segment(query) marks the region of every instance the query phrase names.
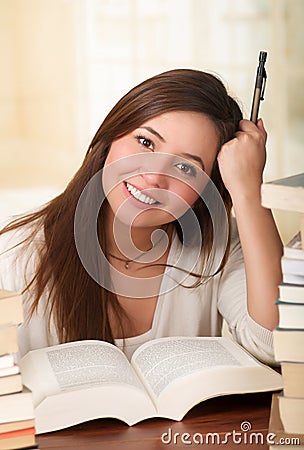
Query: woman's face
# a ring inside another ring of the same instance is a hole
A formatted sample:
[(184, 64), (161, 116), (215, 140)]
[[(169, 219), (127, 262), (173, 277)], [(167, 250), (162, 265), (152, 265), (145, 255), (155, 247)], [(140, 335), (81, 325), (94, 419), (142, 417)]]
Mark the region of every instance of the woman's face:
[(181, 216), (190, 207), (194, 204), (207, 181), (206, 174), (210, 176), (218, 145), (218, 136), (214, 123), (205, 115), (193, 112), (174, 111), (162, 114), (147, 121), (130, 133), (116, 140), (112, 144), (105, 162), (103, 173), (103, 185), (110, 206), (114, 216), (123, 222), (139, 227), (159, 226), (170, 222)]

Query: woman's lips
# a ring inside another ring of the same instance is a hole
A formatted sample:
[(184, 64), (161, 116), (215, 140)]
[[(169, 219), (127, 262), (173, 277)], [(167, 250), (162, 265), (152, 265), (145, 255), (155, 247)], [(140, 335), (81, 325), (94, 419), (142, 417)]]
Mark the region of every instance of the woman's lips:
[(127, 194), (130, 199), (134, 201), (136, 205), (141, 207), (142, 208), (150, 208), (160, 204), (160, 202), (159, 202), (152, 197), (143, 192), (145, 190), (141, 190), (132, 184), (126, 181), (123, 182), (124, 188), (124, 190)]

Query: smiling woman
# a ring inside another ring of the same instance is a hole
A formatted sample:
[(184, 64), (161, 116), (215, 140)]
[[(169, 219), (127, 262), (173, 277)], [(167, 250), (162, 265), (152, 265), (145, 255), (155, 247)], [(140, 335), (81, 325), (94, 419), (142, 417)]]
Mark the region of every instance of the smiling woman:
[[(115, 105), (99, 128), (90, 145), (82, 165), (62, 194), (34, 213), (16, 219), (0, 232), (1, 261), (0, 287), (22, 291), (28, 320), (20, 329), (20, 346), (22, 354), (33, 348), (43, 347), (59, 342), (95, 338), (115, 343), (130, 357), (135, 349), (145, 341), (163, 336), (216, 336), (220, 334), (222, 321), (225, 317), (235, 339), (257, 357), (265, 361), (273, 361), (271, 329), (277, 324), (277, 309), (274, 304), (281, 275), (280, 268), (281, 244), (270, 212), (261, 207), (259, 193), (266, 156), (265, 150), (266, 134), (261, 120), (256, 125), (242, 119), (240, 108), (217, 77), (197, 70), (179, 69), (156, 75), (132, 89)], [(236, 220), (231, 217), (232, 204), (235, 210)], [(16, 270), (11, 269), (16, 260)]]

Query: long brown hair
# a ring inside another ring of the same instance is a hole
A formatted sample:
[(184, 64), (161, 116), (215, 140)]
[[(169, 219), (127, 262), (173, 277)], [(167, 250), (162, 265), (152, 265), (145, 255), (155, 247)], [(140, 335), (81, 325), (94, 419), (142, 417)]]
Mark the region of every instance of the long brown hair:
[[(37, 211), (14, 220), (0, 232), (0, 234), (26, 226), (31, 225), (27, 239), (21, 243), (26, 248), (27, 244), (33, 240), (39, 231), (43, 231), (43, 243), (37, 250), (36, 270), (24, 290), (31, 292), (31, 315), (35, 312), (43, 293), (48, 295), (47, 306), (49, 317), (53, 314), (59, 341), (63, 342), (84, 339), (101, 339), (114, 343), (114, 339), (109, 320), (109, 307), (121, 319), (124, 313), (115, 295), (101, 286), (91, 278), (84, 268), (79, 258), (74, 239), (74, 217), (77, 203), (83, 190), (92, 177), (103, 167), (112, 142), (137, 128), (147, 120), (168, 111), (188, 111), (202, 113), (208, 116), (215, 124), (218, 134), (218, 152), (224, 143), (232, 138), (237, 130), (242, 114), (238, 105), (228, 94), (224, 85), (216, 76), (198, 70), (178, 69), (159, 74), (143, 82), (128, 92), (113, 108), (103, 122), (92, 140), (82, 165), (63, 192)], [(200, 224), (202, 232), (203, 252), (209, 254), (212, 237), (212, 223), (204, 202), (199, 198), (193, 208)], [(229, 219), (231, 212), (232, 202), (220, 175), (217, 159), (215, 159), (211, 177), (223, 200)], [(105, 248), (104, 204), (100, 210), (98, 218), (98, 236), (101, 248)], [(228, 244), (220, 269), (226, 264), (229, 248)], [(183, 239), (177, 220), (175, 226), (181, 240)]]

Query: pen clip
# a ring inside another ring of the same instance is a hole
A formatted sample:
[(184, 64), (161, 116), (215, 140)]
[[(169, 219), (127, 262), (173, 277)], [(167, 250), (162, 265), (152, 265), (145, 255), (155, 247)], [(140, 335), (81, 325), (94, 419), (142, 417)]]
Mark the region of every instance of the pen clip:
[(262, 85), (260, 97), (260, 100), (264, 100), (264, 96), (266, 83), (267, 76), (265, 68), (263, 68), (262, 81)]

